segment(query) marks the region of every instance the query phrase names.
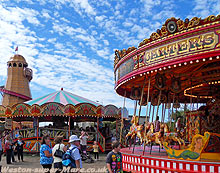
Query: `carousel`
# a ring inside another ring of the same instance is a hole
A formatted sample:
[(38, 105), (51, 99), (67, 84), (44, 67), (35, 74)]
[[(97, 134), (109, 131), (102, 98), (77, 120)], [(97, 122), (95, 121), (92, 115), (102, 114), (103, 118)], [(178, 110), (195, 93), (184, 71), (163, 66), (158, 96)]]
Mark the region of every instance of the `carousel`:
[[(126, 49), (115, 51), (114, 69), (115, 77), (115, 89), (117, 93), (125, 98), (133, 99), (135, 103), (134, 113), (130, 130), (126, 136), (128, 147), (121, 149), (123, 157), (123, 171), (134, 172), (220, 172), (220, 61), (219, 57), (220, 53), (220, 15), (216, 16), (212, 15), (204, 19), (197, 17), (183, 20), (174, 18), (167, 19), (161, 28), (151, 34), (149, 38), (144, 39), (137, 48), (133, 47)], [(139, 123), (141, 112), (143, 106), (146, 106), (146, 119), (144, 124)], [(174, 118), (178, 111), (181, 111), (184, 115), (181, 123)], [(177, 124), (176, 128), (173, 128), (173, 124)], [(121, 142), (124, 137), (121, 133)], [(121, 132), (123, 131), (123, 126), (121, 126)]]
[[(78, 125), (81, 122), (84, 126), (84, 123), (88, 123), (92, 126), (82, 128), (87, 131), (89, 135), (88, 150), (90, 150), (94, 140), (98, 141), (99, 148), (103, 153), (108, 147), (108, 142), (106, 139), (108, 136), (102, 132), (102, 128), (101, 124), (105, 121), (114, 121), (118, 122), (121, 117), (121, 109), (120, 109), (113, 105), (109, 105), (103, 106), (99, 104), (88, 99), (82, 97), (63, 90), (61, 87), (61, 90), (26, 102), (17, 104), (10, 106), (5, 107), (1, 105), (0, 108), (0, 114), (1, 118), (6, 118), (6, 121), (10, 121), (10, 129), (15, 140), (20, 134), (25, 142), (24, 151), (29, 152), (39, 152), (40, 144), (41, 137), (45, 134), (49, 134), (52, 140), (57, 136), (64, 136), (64, 142), (67, 144), (69, 136), (73, 134), (80, 136), (81, 131)], [(43, 127), (39, 124), (47, 125)], [(52, 141), (51, 143), (52, 147), (54, 144)]]

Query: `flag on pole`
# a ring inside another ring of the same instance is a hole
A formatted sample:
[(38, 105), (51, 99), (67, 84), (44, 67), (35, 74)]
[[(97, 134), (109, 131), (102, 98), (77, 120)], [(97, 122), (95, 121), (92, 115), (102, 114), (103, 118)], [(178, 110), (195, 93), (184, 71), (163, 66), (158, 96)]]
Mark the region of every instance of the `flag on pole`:
[(18, 50), (18, 45), (15, 50), (16, 54)]

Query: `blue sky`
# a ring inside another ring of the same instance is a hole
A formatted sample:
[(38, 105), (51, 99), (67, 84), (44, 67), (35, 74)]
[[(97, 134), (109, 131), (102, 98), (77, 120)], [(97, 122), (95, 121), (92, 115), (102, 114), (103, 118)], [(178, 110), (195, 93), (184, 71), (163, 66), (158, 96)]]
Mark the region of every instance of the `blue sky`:
[[(18, 46), (18, 53), (24, 56), (30, 67), (33, 71), (33, 79), (30, 84), (33, 99), (34, 98), (59, 90), (62, 86), (66, 90), (73, 93), (101, 103), (105, 105), (110, 104), (114, 104), (120, 108), (123, 104), (123, 98), (117, 95), (114, 90), (114, 75), (113, 70), (114, 50), (126, 48), (133, 46), (137, 47), (142, 40), (149, 37), (151, 33), (155, 31), (162, 26), (168, 18), (174, 17), (183, 19), (188, 18), (190, 19), (195, 16), (204, 18), (212, 14), (216, 15), (219, 14), (220, 4), (220, 0), (138, 0), (37, 0), (0, 0), (0, 85), (5, 85), (7, 74), (7, 62), (14, 53), (16, 46)], [(133, 101), (127, 100), (126, 105), (129, 109), (129, 113), (133, 114)]]

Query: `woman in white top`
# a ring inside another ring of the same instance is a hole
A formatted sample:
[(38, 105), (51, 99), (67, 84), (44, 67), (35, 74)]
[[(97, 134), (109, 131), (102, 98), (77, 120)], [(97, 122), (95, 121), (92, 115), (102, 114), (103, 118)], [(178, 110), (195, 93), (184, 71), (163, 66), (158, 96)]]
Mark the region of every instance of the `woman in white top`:
[(58, 168), (59, 169), (55, 172), (57, 173), (62, 172), (63, 167), (62, 162), (62, 158), (60, 157), (55, 156), (56, 154), (54, 153), (58, 150), (59, 150), (63, 152), (63, 154), (67, 151), (67, 147), (63, 144), (63, 136), (57, 136), (56, 138), (55, 136), (54, 143), (55, 141), (55, 145), (52, 150), (52, 154), (54, 158), (54, 168)]

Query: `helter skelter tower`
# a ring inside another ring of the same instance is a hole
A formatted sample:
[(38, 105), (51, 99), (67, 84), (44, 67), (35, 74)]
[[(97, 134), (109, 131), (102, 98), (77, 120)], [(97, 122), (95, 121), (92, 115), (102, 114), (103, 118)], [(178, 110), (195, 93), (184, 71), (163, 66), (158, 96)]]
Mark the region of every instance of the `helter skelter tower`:
[(7, 73), (7, 78), (6, 85), (0, 87), (0, 90), (3, 94), (2, 105), (5, 106), (11, 106), (15, 104), (24, 102), (31, 99), (31, 94), (29, 86), (29, 83), (32, 79), (32, 71), (29, 67), (28, 69), (28, 65), (24, 57), (18, 54), (15, 54), (14, 56), (10, 58), (10, 59), (7, 63), (7, 68), (8, 66)]

